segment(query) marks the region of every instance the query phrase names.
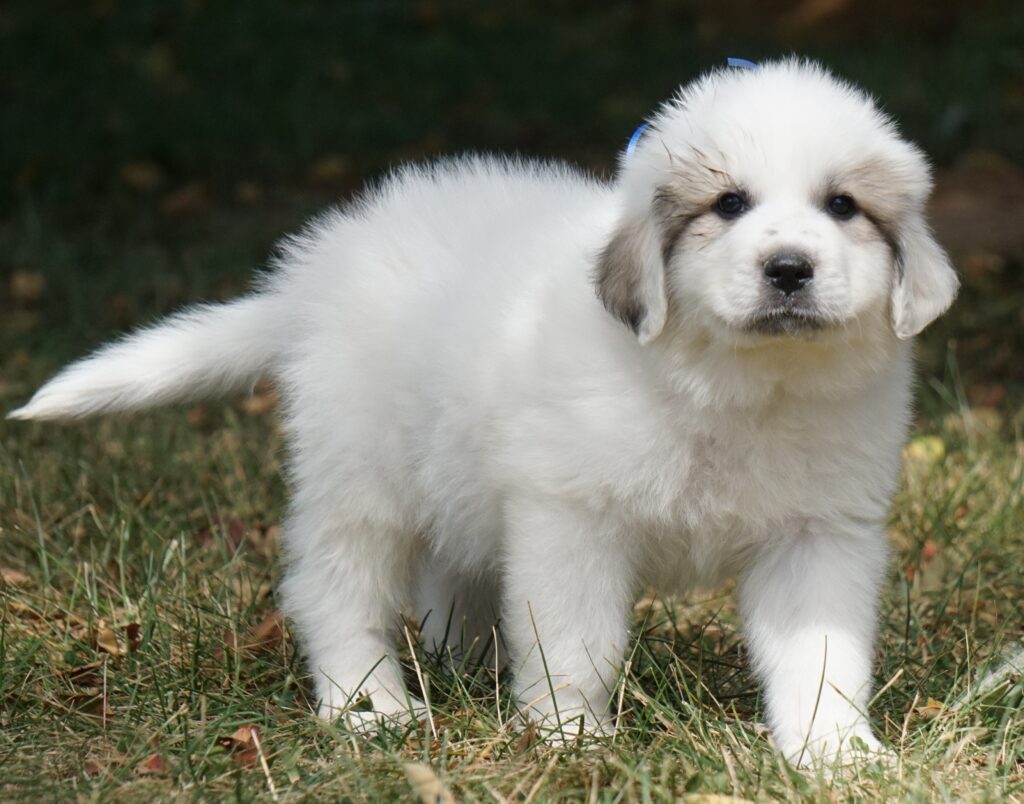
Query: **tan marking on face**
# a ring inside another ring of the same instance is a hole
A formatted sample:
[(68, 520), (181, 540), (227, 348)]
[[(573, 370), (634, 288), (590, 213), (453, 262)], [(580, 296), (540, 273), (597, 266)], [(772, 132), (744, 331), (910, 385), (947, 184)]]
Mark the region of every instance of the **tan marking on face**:
[[(695, 147), (691, 147), (689, 157), (674, 156), (668, 180), (657, 187), (655, 193), (654, 209), (661, 219), (663, 236), (662, 253), (667, 264), (670, 259), (682, 235), (698, 234), (693, 227), (711, 211), (718, 197), (727, 192), (735, 192), (746, 195), (742, 188), (723, 167), (719, 167), (723, 160), (713, 158)], [(713, 233), (704, 226), (699, 232), (699, 236), (707, 237)], [(717, 232), (721, 226), (712, 228)]]
[(890, 248), (898, 278), (902, 281), (904, 274), (904, 249), (901, 232), (906, 225), (907, 220), (920, 215), (930, 185), (923, 163), (913, 160), (893, 160), (879, 157), (867, 159), (837, 172), (829, 178), (823, 195), (826, 199), (835, 193), (846, 193), (853, 197), (862, 214), (849, 222), (858, 224), (850, 228), (850, 234), (866, 241), (874, 239), (866, 227), (870, 226)]
[(742, 189), (740, 185), (730, 174), (724, 166), (724, 158), (712, 155), (691, 145), (687, 155), (673, 155), (668, 180), (658, 187), (658, 193), (673, 200), (680, 209), (691, 215), (706, 211), (721, 194)]
[(919, 206), (920, 202), (911, 189), (916, 182), (897, 164), (883, 159), (870, 159), (836, 173), (829, 178), (825, 192), (828, 196), (843, 192), (852, 196), (860, 208), (881, 221), (897, 221), (910, 210)]
[(923, 202), (921, 180), (915, 167), (894, 161), (877, 158), (866, 160), (837, 172), (828, 178), (822, 193), (822, 203), (827, 203), (828, 198), (837, 194), (847, 194), (853, 198), (862, 213), (846, 223), (850, 236), (861, 242), (869, 242), (881, 238), (891, 247), (898, 270), (902, 273), (900, 240), (899, 231), (904, 220), (919, 211)]

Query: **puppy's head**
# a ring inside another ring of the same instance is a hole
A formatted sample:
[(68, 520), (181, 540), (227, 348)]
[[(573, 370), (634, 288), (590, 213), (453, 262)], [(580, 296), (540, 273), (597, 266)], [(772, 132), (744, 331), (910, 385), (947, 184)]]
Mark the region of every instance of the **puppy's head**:
[(815, 338), (858, 322), (885, 320), (899, 339), (916, 335), (951, 304), (959, 283), (946, 255), (931, 236), (923, 210), (932, 183), (923, 154), (905, 140), (865, 94), (810, 64), (785, 60), (752, 70), (731, 69), (713, 73), (685, 88), (659, 110), (631, 156), (624, 158), (618, 183), (624, 207), (616, 230), (600, 256), (596, 277), (599, 296), (610, 311), (634, 329), (643, 344), (658, 336), (669, 317), (727, 334), (737, 343), (755, 343), (782, 337)]

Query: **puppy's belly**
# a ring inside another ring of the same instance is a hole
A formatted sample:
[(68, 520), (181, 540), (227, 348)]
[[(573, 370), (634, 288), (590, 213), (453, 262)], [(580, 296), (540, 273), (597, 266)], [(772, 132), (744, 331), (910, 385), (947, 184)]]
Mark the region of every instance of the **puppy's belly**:
[(453, 499), (434, 501), (427, 526), (423, 530), (426, 548), (438, 562), (451, 571), (472, 577), (499, 572), (502, 547), (502, 519), (500, 503), (495, 491), (471, 483), (469, 488), (463, 486)]

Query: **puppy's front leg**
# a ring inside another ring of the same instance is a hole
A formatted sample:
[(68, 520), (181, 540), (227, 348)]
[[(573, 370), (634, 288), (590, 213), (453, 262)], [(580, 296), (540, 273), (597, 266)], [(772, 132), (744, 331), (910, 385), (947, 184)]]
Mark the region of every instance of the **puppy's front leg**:
[(525, 712), (553, 730), (555, 738), (572, 736), (584, 730), (595, 734), (610, 729), (609, 701), (616, 682), (628, 638), (629, 620), (634, 589), (628, 541), (603, 518), (554, 500), (518, 499), (508, 505), (505, 601), (502, 629), (512, 651), (511, 666), (516, 674), (515, 689)]
[(888, 552), (882, 525), (870, 526), (857, 523), (814, 522), (805, 524), (796, 534), (768, 544), (754, 557), (740, 581), (740, 597), (747, 639), (755, 670), (763, 682), (768, 718), (774, 740), (790, 762), (805, 765), (817, 759), (830, 762), (850, 753), (859, 737), (871, 751), (879, 749), (866, 717), (879, 592)]

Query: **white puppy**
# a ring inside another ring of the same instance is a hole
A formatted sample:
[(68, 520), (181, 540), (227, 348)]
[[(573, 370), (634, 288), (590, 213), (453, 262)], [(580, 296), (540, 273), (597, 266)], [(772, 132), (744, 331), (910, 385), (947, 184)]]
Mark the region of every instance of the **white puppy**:
[(496, 614), (509, 649), (520, 702), (533, 716), (597, 730), (610, 727), (609, 700), (628, 641), (633, 601), (645, 587), (674, 593), (736, 577), (752, 665), (762, 681), (773, 738), (790, 759), (841, 756), (855, 737), (877, 747), (866, 718), (879, 587), (886, 568), (885, 513), (895, 486), (911, 400), (911, 338), (950, 305), (959, 282), (922, 216), (931, 180), (926, 162), (864, 94), (811, 64), (783, 60), (754, 70), (720, 69), (691, 84), (660, 108), (612, 184), (563, 166), (474, 158), (402, 170), (358, 202), (327, 214), (284, 245), (275, 269), (254, 294), (228, 304), (194, 307), (71, 366), (42, 388), (13, 418), (53, 419), (132, 409), (244, 388), (267, 373), (284, 394), (294, 494), (286, 530), (283, 602), (309, 657), (324, 715), (334, 714), (365, 692), (377, 713), (396, 716), (411, 705), (395, 657), (398, 613), (415, 605), (428, 640), (488, 639)]

